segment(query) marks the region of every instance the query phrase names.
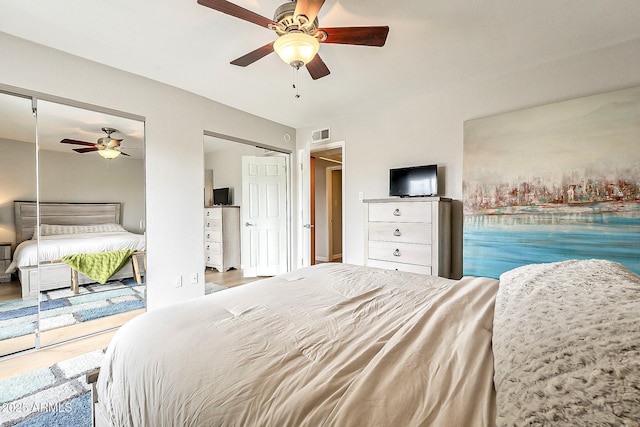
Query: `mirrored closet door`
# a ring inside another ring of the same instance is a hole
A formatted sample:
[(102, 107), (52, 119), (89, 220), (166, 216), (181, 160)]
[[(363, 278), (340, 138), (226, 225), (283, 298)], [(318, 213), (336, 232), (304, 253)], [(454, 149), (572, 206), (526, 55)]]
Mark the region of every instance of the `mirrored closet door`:
[(39, 221), (38, 280), (40, 345), (44, 346), (119, 326), (145, 310), (144, 259), (145, 255), (144, 122), (44, 100), (38, 100), (38, 140), (39, 144), (38, 173), (39, 197), (38, 201)]
[[(12, 260), (17, 244), (24, 240), (31, 241), (37, 248), (37, 235), (33, 235), (35, 220), (35, 206), (31, 214), (31, 224), (25, 224), (25, 230), (16, 228), (14, 209), (14, 201), (36, 201), (36, 124), (32, 109), (32, 98), (0, 92), (0, 356), (35, 347), (38, 312), (37, 298), (23, 298), (20, 284)], [(37, 264), (37, 254), (34, 248), (31, 264)]]
[(134, 117), (127, 117), (40, 99), (0, 93), (1, 124), (0, 155), (0, 239), (9, 269), (3, 268), (0, 285), (0, 356), (31, 348), (45, 346), (117, 327), (146, 309), (145, 265), (144, 122)]
[(204, 194), (206, 286), (205, 294), (219, 289), (219, 284), (226, 287), (239, 285), (264, 277), (271, 276), (288, 271), (290, 231), (289, 227), (290, 197), (290, 154), (274, 148), (205, 131), (204, 140), (205, 174)]

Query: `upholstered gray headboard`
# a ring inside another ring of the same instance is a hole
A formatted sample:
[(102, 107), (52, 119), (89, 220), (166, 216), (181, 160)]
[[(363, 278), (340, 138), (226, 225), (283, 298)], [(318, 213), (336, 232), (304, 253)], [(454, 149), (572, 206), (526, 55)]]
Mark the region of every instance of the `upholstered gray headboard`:
[[(50, 202), (40, 202), (40, 223), (45, 224), (68, 225), (86, 225), (112, 223), (121, 224), (121, 203), (72, 203)], [(14, 201), (15, 217), (16, 243), (18, 244), (25, 240), (31, 239), (34, 233), (37, 217), (37, 209), (36, 202), (30, 201)]]

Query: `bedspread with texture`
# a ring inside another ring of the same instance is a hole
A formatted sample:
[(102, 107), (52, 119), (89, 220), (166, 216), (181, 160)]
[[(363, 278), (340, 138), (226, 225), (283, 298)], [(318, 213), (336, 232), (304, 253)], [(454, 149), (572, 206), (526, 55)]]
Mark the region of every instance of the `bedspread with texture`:
[(495, 362), (495, 382), (498, 426), (640, 426), (640, 277), (618, 263), (602, 260), (569, 261), (524, 266), (505, 273), (500, 278), (500, 286), (496, 301), (493, 346)]

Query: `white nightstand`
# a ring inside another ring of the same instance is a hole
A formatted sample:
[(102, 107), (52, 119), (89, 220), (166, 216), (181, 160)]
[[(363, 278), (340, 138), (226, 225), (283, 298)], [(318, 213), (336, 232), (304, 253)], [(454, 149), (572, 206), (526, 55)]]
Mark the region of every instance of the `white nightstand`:
[(11, 247), (12, 247), (11, 243), (0, 242), (0, 282), (11, 282), (11, 274), (6, 274), (5, 271), (9, 266), (11, 262)]

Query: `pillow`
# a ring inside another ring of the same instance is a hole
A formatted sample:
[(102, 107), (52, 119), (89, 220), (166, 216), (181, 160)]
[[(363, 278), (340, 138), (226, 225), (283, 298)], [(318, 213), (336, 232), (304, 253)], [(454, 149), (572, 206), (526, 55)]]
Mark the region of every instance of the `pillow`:
[(113, 223), (108, 223), (106, 224), (80, 225), (65, 225), (45, 224), (41, 224), (40, 231), (40, 235), (43, 236), (64, 235), (69, 234), (92, 233), (121, 232), (127, 232), (121, 225)]

